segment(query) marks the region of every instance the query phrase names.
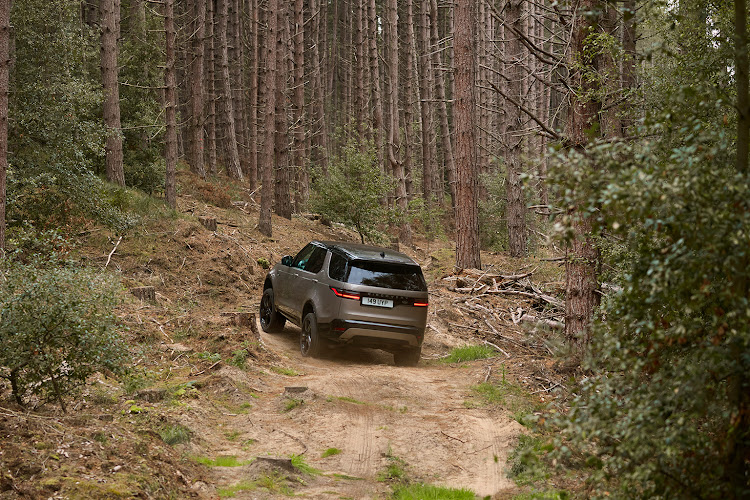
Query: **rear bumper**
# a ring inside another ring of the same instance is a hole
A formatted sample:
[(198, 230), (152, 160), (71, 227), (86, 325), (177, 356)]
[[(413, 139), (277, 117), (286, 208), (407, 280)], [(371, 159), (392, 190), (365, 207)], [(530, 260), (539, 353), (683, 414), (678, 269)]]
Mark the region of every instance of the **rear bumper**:
[(350, 344), (365, 347), (370, 347), (388, 350), (392, 349), (396, 350), (419, 347), (424, 339), (424, 329), (412, 326), (403, 326), (373, 322), (350, 320), (335, 320), (325, 327), (319, 324), (319, 330), (327, 339), (340, 344)]

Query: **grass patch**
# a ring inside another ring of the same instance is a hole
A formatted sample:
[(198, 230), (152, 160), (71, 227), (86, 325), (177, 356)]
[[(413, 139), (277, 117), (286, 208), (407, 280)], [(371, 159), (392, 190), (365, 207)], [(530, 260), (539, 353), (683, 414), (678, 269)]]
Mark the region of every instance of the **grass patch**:
[(224, 434), (227, 440), (232, 441), (236, 441), (237, 439), (241, 434), (241, 432), (237, 430), (232, 430), (234, 431), (226, 431)]
[(247, 481), (247, 480), (225, 488), (218, 488), (217, 493), (220, 498), (230, 498), (236, 496), (237, 493), (244, 491), (250, 491), (258, 488), (254, 481)]
[(304, 456), (296, 454), (292, 454), (290, 458), (292, 466), (298, 470), (303, 473), (313, 475), (317, 475), (321, 474), (321, 471), (317, 469), (306, 463)]
[(164, 442), (169, 445), (175, 445), (190, 442), (192, 435), (190, 429), (179, 424), (168, 424), (159, 429), (158, 433)]
[(333, 448), (329, 448), (322, 453), (321, 458), (326, 458), (330, 456), (338, 455), (338, 454), (342, 453), (342, 450), (334, 447)]
[(546, 481), (550, 476), (548, 467), (544, 460), (545, 455), (553, 450), (553, 445), (543, 442), (541, 436), (520, 434), (517, 446), (508, 458), (508, 462), (510, 466), (508, 476), (514, 480), (518, 485), (523, 486), (531, 485), (535, 483)]
[(239, 460), (236, 456), (230, 455), (225, 455), (223, 456), (219, 456), (214, 459), (206, 457), (198, 457), (194, 460), (209, 467), (235, 467), (242, 466), (250, 464), (253, 460)]
[(263, 488), (272, 493), (280, 493), (284, 495), (291, 496), (293, 493), (292, 489), (286, 484), (287, 478), (278, 472), (273, 472), (273, 473), (262, 476), (255, 481), (255, 485), (260, 488)]
[(448, 363), (458, 363), (490, 358), (496, 356), (496, 351), (488, 345), (469, 345), (453, 349), (449, 355), (441, 361)]
[(411, 484), (407, 485), (399, 485), (394, 489), (393, 496), (393, 500), (474, 500), (476, 497), (475, 493), (467, 489), (455, 489), (436, 486), (423, 484)]
[(408, 478), (407, 469), (408, 465), (406, 461), (394, 455), (390, 447), (389, 448), (386, 457), (388, 463), (383, 471), (378, 476), (378, 480), (382, 482), (391, 482), (408, 483)]
[(298, 407), (303, 405), (304, 404), (304, 400), (291, 398), (286, 403), (283, 411), (285, 412), (289, 412)]
[(300, 376), (301, 374), (293, 369), (282, 367), (272, 366), (270, 371), (280, 374), (293, 377)]
[(367, 403), (358, 400), (350, 397), (343, 396), (335, 398), (341, 401), (342, 401), (360, 405), (366, 405)]
[(513, 500), (567, 500), (571, 498), (570, 494), (566, 491), (546, 490), (542, 491), (532, 490), (532, 491), (513, 496)]

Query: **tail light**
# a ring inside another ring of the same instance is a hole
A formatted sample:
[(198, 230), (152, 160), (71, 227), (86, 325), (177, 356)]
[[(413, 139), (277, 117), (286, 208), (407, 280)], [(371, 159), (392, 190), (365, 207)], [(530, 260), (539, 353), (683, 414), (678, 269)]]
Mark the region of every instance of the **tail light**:
[(334, 287), (330, 287), (336, 296), (343, 298), (355, 300), (360, 300), (360, 294), (355, 292), (339, 289)]
[(426, 307), (428, 306), (428, 302), (426, 301), (414, 301), (413, 306), (418, 307)]

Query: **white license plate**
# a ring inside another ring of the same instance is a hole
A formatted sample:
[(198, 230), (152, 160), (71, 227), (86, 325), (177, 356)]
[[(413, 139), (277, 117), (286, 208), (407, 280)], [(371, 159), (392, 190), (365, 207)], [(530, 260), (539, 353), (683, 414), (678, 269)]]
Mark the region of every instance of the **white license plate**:
[(366, 305), (380, 307), (389, 308), (393, 308), (393, 300), (371, 297), (362, 297), (362, 305)]

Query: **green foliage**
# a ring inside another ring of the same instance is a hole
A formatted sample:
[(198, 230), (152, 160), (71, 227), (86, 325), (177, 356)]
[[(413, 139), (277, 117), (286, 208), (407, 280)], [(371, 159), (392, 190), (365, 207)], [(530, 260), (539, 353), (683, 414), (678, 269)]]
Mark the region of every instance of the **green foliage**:
[(301, 472), (306, 474), (313, 475), (320, 475), (321, 471), (313, 467), (307, 463), (303, 455), (292, 454), (290, 458), (292, 466)]
[(235, 455), (220, 455), (213, 459), (206, 457), (196, 457), (194, 461), (210, 467), (237, 467), (250, 464), (253, 460), (239, 460)]
[[(564, 203), (590, 218), (598, 235), (618, 238), (631, 261), (615, 276), (623, 290), (605, 299), (601, 309), (606, 322), (596, 325), (587, 367), (592, 373), (576, 389), (571, 411), (556, 421), (563, 431), (556, 452), (559, 462), (586, 455), (593, 495), (623, 498), (742, 498), (750, 496), (748, 451), (750, 447), (750, 303), (750, 178), (734, 168), (736, 150), (731, 75), (726, 62), (732, 58), (731, 12), (711, 6), (710, 19), (692, 23), (694, 3), (687, 2), (679, 8), (685, 16), (663, 41), (666, 50), (652, 54), (661, 64), (651, 75), (654, 80), (645, 96), (650, 111), (640, 134), (651, 139), (633, 143), (591, 144), (585, 152), (569, 152), (559, 157), (556, 176), (565, 196)], [(559, 226), (561, 233), (570, 236), (568, 220), (562, 219)], [(708, 21), (717, 31), (705, 29)]]
[(338, 454), (342, 453), (342, 450), (334, 447), (333, 448), (329, 448), (322, 453), (321, 458), (326, 458), (330, 456), (338, 455)]
[(156, 191), (162, 191), (164, 188), (166, 166), (163, 158), (158, 158), (149, 163), (140, 163), (134, 162), (126, 163), (124, 167), (124, 172), (126, 185), (139, 189), (150, 195)]
[(447, 357), (443, 358), (442, 361), (446, 363), (458, 363), (489, 358), (495, 356), (496, 352), (494, 349), (486, 345), (468, 345), (462, 347), (454, 348)]
[(158, 430), (159, 435), (166, 444), (173, 445), (185, 443), (189, 442), (192, 437), (192, 433), (189, 428), (179, 424), (169, 424), (162, 427)]
[(513, 479), (518, 485), (531, 485), (545, 481), (549, 478), (550, 474), (549, 467), (546, 458), (547, 454), (554, 449), (550, 443), (544, 443), (539, 435), (531, 435), (521, 434), (517, 445), (508, 458), (508, 462), (510, 466), (508, 476)]
[(381, 202), (393, 188), (393, 179), (382, 172), (377, 160), (376, 150), (372, 143), (358, 143), (352, 140), (343, 147), (339, 155), (333, 158), (329, 164), (325, 174), (320, 169), (314, 172), (313, 192), (311, 198), (311, 208), (333, 222), (338, 222), (355, 228), (363, 241), (367, 238), (371, 240), (379, 238), (378, 227), (388, 222), (393, 213), (391, 209), (384, 207)]
[(399, 485), (394, 490), (392, 499), (397, 500), (474, 500), (476, 497), (475, 493), (467, 489), (457, 489), (441, 487), (424, 484), (411, 484), (407, 485)]
[(0, 275), (0, 344), (4, 347), (0, 352), (0, 376), (9, 380), (16, 400), (21, 403), (31, 395), (39, 396), (42, 401), (57, 400), (64, 408), (64, 398), (71, 396), (84, 384), (89, 375), (104, 370), (114, 373), (123, 373), (126, 354), (125, 345), (115, 328), (113, 309), (117, 302), (118, 284), (110, 276), (88, 269), (71, 267), (55, 267), (40, 260), (28, 265), (7, 259)]
[(379, 474), (378, 479), (379, 481), (383, 482), (408, 483), (408, 474), (407, 469), (408, 465), (406, 461), (394, 455), (390, 447), (389, 448), (386, 454), (387, 464), (383, 471)]
[(505, 178), (505, 174), (499, 171), (492, 175), (483, 175), (480, 180), (487, 192), (487, 198), (479, 201), (480, 243), (483, 248), (499, 251), (507, 249), (508, 239), (507, 221), (505, 217), (507, 201)]

